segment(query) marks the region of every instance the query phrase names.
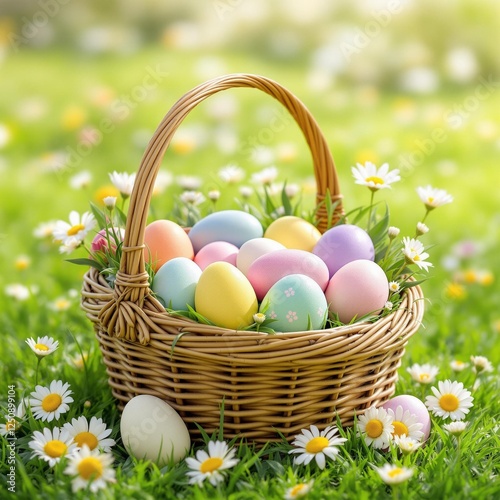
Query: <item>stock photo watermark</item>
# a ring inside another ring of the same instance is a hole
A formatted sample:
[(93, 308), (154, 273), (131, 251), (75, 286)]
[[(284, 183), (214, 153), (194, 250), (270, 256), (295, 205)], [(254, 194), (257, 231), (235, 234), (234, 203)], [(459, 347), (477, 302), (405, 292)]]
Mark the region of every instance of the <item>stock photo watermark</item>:
[(10, 45), (15, 52), (19, 51), (21, 46), (29, 43), (30, 40), (37, 37), (44, 28), (49, 24), (50, 20), (56, 17), (60, 12), (62, 7), (70, 3), (73, 0), (38, 0), (36, 3), (39, 8), (32, 16), (28, 17), (24, 16), (21, 18), (22, 24), (19, 33), (11, 33), (9, 37)]
[(7, 386), (7, 418), (5, 439), (7, 440), (7, 449), (5, 458), (5, 462), (7, 466), (7, 490), (11, 493), (16, 493), (16, 436), (15, 432), (16, 428), (16, 386), (11, 384)]
[(443, 120), (447, 126), (433, 128), (427, 136), (415, 140), (413, 150), (407, 154), (400, 154), (398, 160), (398, 167), (402, 176), (407, 176), (411, 174), (415, 168), (422, 164), (426, 158), (433, 154), (440, 144), (444, 143), (449, 137), (449, 129), (455, 130), (461, 127), (471, 115), (478, 111), (481, 105), (490, 98), (493, 94), (500, 86), (500, 81), (496, 80), (491, 74), (487, 78), (483, 76), (479, 77), (479, 82), (471, 93), (460, 102), (454, 103), (452, 107), (447, 109), (443, 115)]

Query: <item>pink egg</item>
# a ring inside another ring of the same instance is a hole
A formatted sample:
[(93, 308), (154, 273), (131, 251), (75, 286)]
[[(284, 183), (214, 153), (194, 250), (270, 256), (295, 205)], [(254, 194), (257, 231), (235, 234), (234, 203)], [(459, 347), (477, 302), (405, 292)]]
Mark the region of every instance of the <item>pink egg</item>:
[(236, 266), (236, 261), (239, 250), (235, 245), (224, 241), (216, 241), (208, 244), (201, 248), (194, 258), (194, 262), (203, 270), (209, 265), (214, 262), (224, 261)]
[(384, 306), (389, 296), (388, 280), (382, 268), (377, 264), (369, 260), (355, 260), (340, 268), (332, 277), (325, 292), (330, 312), (337, 314), (341, 322), (346, 323), (371, 313), (377, 314)]
[(367, 232), (358, 226), (350, 224), (343, 224), (330, 229), (323, 234), (313, 249), (313, 253), (321, 258), (327, 264), (331, 277), (343, 266), (348, 263), (355, 260), (364, 259), (373, 261), (375, 255), (373, 242)]
[(420, 429), (424, 434), (421, 441), (425, 441), (429, 437), (431, 426), (431, 419), (428, 411), (424, 403), (419, 399), (411, 395), (399, 395), (385, 402), (382, 406), (385, 410), (391, 409), (396, 413), (398, 406), (402, 406), (403, 411), (409, 410), (410, 414), (415, 415), (417, 422), (421, 423), (424, 426)]
[(249, 240), (242, 245), (237, 256), (236, 264), (239, 270), (243, 272), (246, 275), (251, 264), (258, 258), (265, 254), (272, 252), (272, 251), (285, 249), (285, 246), (274, 240), (267, 238), (255, 238), (250, 240)]
[(247, 272), (247, 277), (254, 289), (259, 300), (262, 300), (271, 287), (279, 280), (285, 276), (293, 274), (301, 274), (312, 278), (321, 288), (323, 292), (327, 288), (329, 275), (327, 266), (319, 257), (307, 251), (295, 249), (285, 249), (274, 251), (266, 254), (256, 259), (250, 266)]

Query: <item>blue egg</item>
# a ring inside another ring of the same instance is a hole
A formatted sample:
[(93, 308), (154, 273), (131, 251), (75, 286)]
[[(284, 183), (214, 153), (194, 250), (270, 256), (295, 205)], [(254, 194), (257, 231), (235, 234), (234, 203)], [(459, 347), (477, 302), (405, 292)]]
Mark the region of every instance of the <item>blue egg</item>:
[(322, 329), (328, 312), (328, 306), (326, 298), (320, 286), (310, 277), (300, 274), (292, 274), (282, 278), (271, 287), (262, 301), (259, 312), (264, 313), (267, 318), (275, 320), (268, 325), (277, 332), (292, 332)]
[(188, 234), (194, 248), (195, 254), (204, 246), (212, 242), (219, 241), (223, 241), (231, 243), (239, 248), (244, 243), (251, 239), (263, 237), (263, 228), (259, 220), (254, 216), (246, 212), (235, 210), (225, 210), (210, 214), (194, 224)]
[(154, 276), (152, 287), (153, 292), (161, 299), (166, 307), (176, 310), (187, 310), (187, 305), (194, 307), (196, 287), (202, 272), (201, 268), (193, 261), (184, 257), (178, 257), (170, 260), (163, 265)]

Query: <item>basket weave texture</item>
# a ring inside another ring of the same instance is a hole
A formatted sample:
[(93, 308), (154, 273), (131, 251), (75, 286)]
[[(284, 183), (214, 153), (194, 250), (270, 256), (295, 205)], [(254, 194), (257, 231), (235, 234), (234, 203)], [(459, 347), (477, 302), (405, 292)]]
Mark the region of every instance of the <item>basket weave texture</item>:
[(188, 113), (206, 98), (220, 91), (238, 87), (256, 88), (272, 96), (282, 103), (300, 127), (311, 152), (317, 187), (318, 227), (323, 233), (327, 228), (327, 216), (323, 201), (327, 194), (337, 203), (334, 221), (342, 215), (341, 195), (335, 166), (325, 138), (308, 110), (293, 94), (272, 80), (257, 75), (233, 74), (210, 80), (187, 93), (173, 106), (159, 125), (144, 154), (131, 196), (121, 262), (113, 290), (94, 267), (85, 274), (82, 292), (82, 307), (94, 326), (107, 371), (110, 386), (120, 409), (134, 396), (145, 394), (157, 396), (171, 405), (187, 424), (193, 439), (201, 438), (200, 426), (209, 434), (219, 427), (222, 404), (224, 438), (244, 437), (256, 443), (281, 440), (280, 434), (290, 441), (302, 429), (314, 424), (322, 429), (340, 419), (343, 425), (351, 425), (356, 414), (373, 405), (380, 405), (393, 394), (398, 370), (408, 340), (418, 329), (423, 317), (423, 296), (419, 285), (406, 289), (399, 309), (373, 322), (363, 322), (329, 329), (269, 335), (255, 332), (230, 330), (203, 324), (168, 314), (160, 302), (150, 292), (143, 254), (145, 230), (154, 183), (165, 151), (174, 133)]

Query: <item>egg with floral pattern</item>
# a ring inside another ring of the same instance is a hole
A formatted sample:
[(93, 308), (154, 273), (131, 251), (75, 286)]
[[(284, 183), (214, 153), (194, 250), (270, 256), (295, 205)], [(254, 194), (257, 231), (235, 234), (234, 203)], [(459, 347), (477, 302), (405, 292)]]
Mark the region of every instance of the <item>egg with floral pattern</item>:
[(280, 279), (269, 289), (260, 306), (259, 312), (264, 313), (268, 319), (274, 320), (268, 326), (278, 332), (291, 332), (323, 329), (328, 309), (326, 298), (320, 286), (311, 278), (305, 275), (297, 274), (291, 274)]

